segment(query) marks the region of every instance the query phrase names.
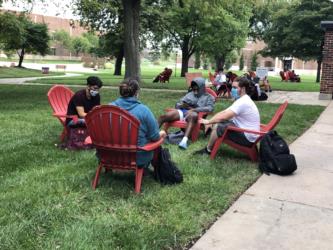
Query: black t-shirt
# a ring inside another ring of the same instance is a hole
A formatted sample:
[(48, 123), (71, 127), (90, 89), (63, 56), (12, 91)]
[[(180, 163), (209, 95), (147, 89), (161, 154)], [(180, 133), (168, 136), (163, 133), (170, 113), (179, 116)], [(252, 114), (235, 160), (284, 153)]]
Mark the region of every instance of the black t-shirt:
[[(91, 97), (91, 99), (88, 99), (86, 95), (86, 89), (82, 89), (74, 94), (74, 95), (71, 99), (68, 105), (67, 114), (68, 115), (78, 115), (78, 113), (76, 109), (77, 106), (81, 106), (84, 108), (84, 112), (87, 113), (94, 107), (98, 105), (100, 105), (100, 96), (98, 95), (94, 97)], [(71, 120), (72, 119), (68, 118), (66, 120), (66, 124), (68, 124)]]

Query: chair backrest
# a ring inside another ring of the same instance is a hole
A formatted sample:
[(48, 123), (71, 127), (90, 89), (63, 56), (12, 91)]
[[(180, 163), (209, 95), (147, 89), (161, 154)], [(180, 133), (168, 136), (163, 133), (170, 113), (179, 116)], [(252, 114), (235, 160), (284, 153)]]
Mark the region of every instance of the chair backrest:
[(185, 73), (186, 82), (188, 87), (192, 86), (191, 85), (192, 80), (197, 77), (201, 77), (203, 76), (201, 72), (196, 72), (192, 73), (186, 72), (188, 73)]
[(137, 119), (128, 112), (116, 106), (108, 105), (101, 105), (90, 111), (85, 118), (88, 131), (93, 144), (97, 150), (102, 163), (107, 163), (116, 168), (131, 169), (135, 168), (136, 164), (136, 157), (138, 136), (140, 123), (138, 119)]
[(208, 75), (209, 77), (210, 82), (213, 83), (214, 83), (215, 79), (214, 75), (209, 71)]
[(263, 131), (267, 132), (273, 130), (277, 125), (280, 121), (288, 105), (288, 101), (285, 101), (277, 110), (271, 120), (267, 125), (262, 128)]
[(54, 85), (48, 92), (47, 97), (48, 95), (48, 100), (54, 112), (54, 113), (61, 114), (66, 114), (67, 112), (68, 104), (71, 98), (74, 94), (72, 90), (71, 90), (67, 87), (60, 85)]
[(218, 97), (214, 90), (211, 89), (206, 87), (206, 92), (214, 97), (215, 101), (216, 101)]

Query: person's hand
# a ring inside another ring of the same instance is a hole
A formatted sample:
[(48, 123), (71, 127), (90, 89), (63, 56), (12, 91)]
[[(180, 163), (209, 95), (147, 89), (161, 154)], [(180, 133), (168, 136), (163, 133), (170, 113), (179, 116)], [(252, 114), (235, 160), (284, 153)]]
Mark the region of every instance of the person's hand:
[(200, 121), (201, 124), (208, 125), (209, 124), (209, 120), (207, 119), (203, 119), (203, 117)]
[(166, 131), (165, 130), (161, 130), (159, 133), (161, 138), (165, 138), (167, 135)]

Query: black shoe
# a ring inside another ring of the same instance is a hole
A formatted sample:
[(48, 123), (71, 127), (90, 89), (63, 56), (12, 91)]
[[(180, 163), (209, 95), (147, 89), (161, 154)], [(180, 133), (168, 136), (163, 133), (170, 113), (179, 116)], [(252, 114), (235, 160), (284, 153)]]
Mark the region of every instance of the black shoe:
[(210, 155), (211, 152), (208, 151), (206, 147), (204, 148), (194, 152), (195, 155)]

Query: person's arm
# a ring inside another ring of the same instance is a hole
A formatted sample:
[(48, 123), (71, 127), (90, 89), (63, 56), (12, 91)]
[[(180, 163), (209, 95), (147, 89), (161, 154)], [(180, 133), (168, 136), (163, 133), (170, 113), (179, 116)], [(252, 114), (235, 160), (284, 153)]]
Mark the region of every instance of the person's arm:
[(196, 108), (192, 110), (194, 111), (199, 112), (212, 112), (214, 109), (215, 100), (214, 99), (210, 94), (209, 97), (207, 99), (206, 105), (203, 107), (196, 107)]
[(80, 118), (83, 118), (88, 114), (84, 112), (84, 107), (82, 106), (76, 106), (76, 109), (78, 114)]
[(236, 115), (234, 112), (229, 109), (226, 109), (214, 115), (212, 118), (208, 119), (202, 119), (201, 122), (202, 123), (206, 125), (209, 124), (213, 124), (221, 122), (226, 120), (230, 120), (232, 118)]

